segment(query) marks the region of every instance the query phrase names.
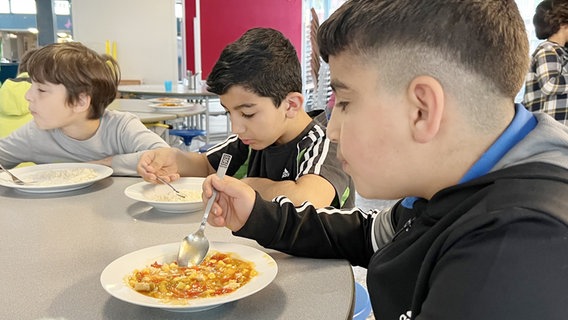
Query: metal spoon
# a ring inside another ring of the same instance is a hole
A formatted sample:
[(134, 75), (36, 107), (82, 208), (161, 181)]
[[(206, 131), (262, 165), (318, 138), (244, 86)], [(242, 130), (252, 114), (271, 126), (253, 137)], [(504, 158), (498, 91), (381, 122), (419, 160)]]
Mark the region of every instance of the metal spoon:
[(26, 183), (14, 175), (9, 171), (6, 169), (0, 164), (0, 169), (8, 174), (11, 178), (14, 183), (19, 185), (23, 185)]
[[(209, 248), (209, 242), (207, 238), (204, 234), (204, 231), (209, 213), (217, 195), (217, 191), (213, 189), (213, 194), (207, 203), (204, 211), (204, 215), (198, 230), (182, 239), (178, 253), (177, 262), (179, 266), (187, 267), (189, 265), (197, 265), (201, 263), (207, 255)], [(223, 178), (226, 172), (232, 157), (231, 155), (223, 153), (217, 172), (218, 178)]]
[(184, 195), (172, 185), (166, 181), (164, 179), (157, 176), (156, 175), (156, 179), (163, 183), (167, 185), (179, 196), (183, 198), (185, 198), (185, 195)]

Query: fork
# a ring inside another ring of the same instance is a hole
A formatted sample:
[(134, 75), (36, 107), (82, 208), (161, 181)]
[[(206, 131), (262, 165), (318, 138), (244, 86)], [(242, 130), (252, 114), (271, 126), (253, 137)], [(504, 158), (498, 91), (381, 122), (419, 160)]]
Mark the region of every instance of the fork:
[(156, 179), (163, 183), (167, 185), (180, 197), (185, 198), (185, 195), (184, 195), (172, 185), (166, 181), (164, 179), (157, 176), (156, 175)]
[(24, 181), (23, 181), (14, 175), (9, 171), (6, 169), (0, 164), (0, 169), (8, 174), (11, 178), (14, 183), (19, 185), (23, 185), (25, 184)]

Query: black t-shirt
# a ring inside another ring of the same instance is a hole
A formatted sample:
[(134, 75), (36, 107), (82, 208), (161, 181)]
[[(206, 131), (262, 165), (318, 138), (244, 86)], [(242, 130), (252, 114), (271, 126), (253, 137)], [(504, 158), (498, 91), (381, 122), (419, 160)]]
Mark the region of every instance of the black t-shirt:
[(223, 142), (209, 149), (207, 153), (208, 160), (214, 168), (218, 167), (219, 162), (223, 153), (232, 154), (232, 159), (227, 174), (237, 178), (252, 177), (258, 177), (267, 178), (275, 181), (296, 180), (302, 176), (308, 174), (320, 175), (331, 183), (336, 191), (336, 196), (332, 206), (343, 208), (350, 208), (354, 206), (354, 189), (351, 179), (341, 168), (336, 156), (337, 145), (326, 138), (325, 129), (313, 120), (298, 137), (288, 143), (279, 145), (273, 145), (261, 150), (253, 150), (247, 145), (241, 142), (237, 135), (230, 136)]

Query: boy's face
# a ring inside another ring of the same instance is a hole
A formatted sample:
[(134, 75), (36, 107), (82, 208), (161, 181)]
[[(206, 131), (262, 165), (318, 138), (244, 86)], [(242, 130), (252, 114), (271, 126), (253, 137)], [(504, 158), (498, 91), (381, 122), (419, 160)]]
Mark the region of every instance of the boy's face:
[(221, 103), (230, 116), (232, 133), (238, 134), (241, 141), (255, 150), (262, 150), (275, 143), (279, 143), (286, 131), (286, 107), (285, 102), (278, 108), (276, 108), (271, 98), (261, 97), (251, 92), (246, 90), (241, 86), (232, 86), (226, 93), (220, 96)]
[(330, 56), (329, 62), (332, 86), (337, 97), (328, 126), (327, 133), (331, 140), (338, 142), (338, 157), (341, 161), (343, 169), (352, 176), (357, 190), (362, 196), (370, 198), (392, 199), (404, 196), (407, 191), (405, 187), (412, 178), (408, 174), (410, 137), (406, 104), (403, 94), (395, 94), (387, 91), (379, 82), (380, 75), (374, 62), (366, 63), (354, 56), (347, 53), (342, 53), (336, 56)]
[(29, 104), (29, 108), (35, 122), (40, 129), (46, 130), (65, 127), (71, 123), (76, 116), (74, 109), (66, 103), (67, 91), (64, 85), (60, 84), (44, 83), (40, 83), (33, 81), (30, 89), (26, 92), (25, 97)]

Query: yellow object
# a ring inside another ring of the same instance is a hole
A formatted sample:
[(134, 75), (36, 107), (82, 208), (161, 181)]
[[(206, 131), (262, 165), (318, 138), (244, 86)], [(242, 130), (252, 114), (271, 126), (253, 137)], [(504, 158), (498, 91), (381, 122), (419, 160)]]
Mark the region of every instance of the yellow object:
[(113, 41), (112, 44), (112, 56), (116, 61), (117, 59), (117, 45), (115, 41)]
[(28, 122), (33, 118), (29, 111), (28, 102), (25, 98), (25, 94), (32, 84), (24, 79), (28, 78), (27, 73), (20, 73), (16, 79), (7, 79), (0, 88), (0, 138), (6, 137), (13, 131)]
[(110, 55), (110, 41), (108, 40), (106, 40), (105, 45), (105, 53), (108, 55)]
[(152, 123), (145, 123), (145, 125), (147, 128), (156, 127), (166, 128), (170, 128), (170, 126), (166, 124), (159, 122), (156, 122)]

